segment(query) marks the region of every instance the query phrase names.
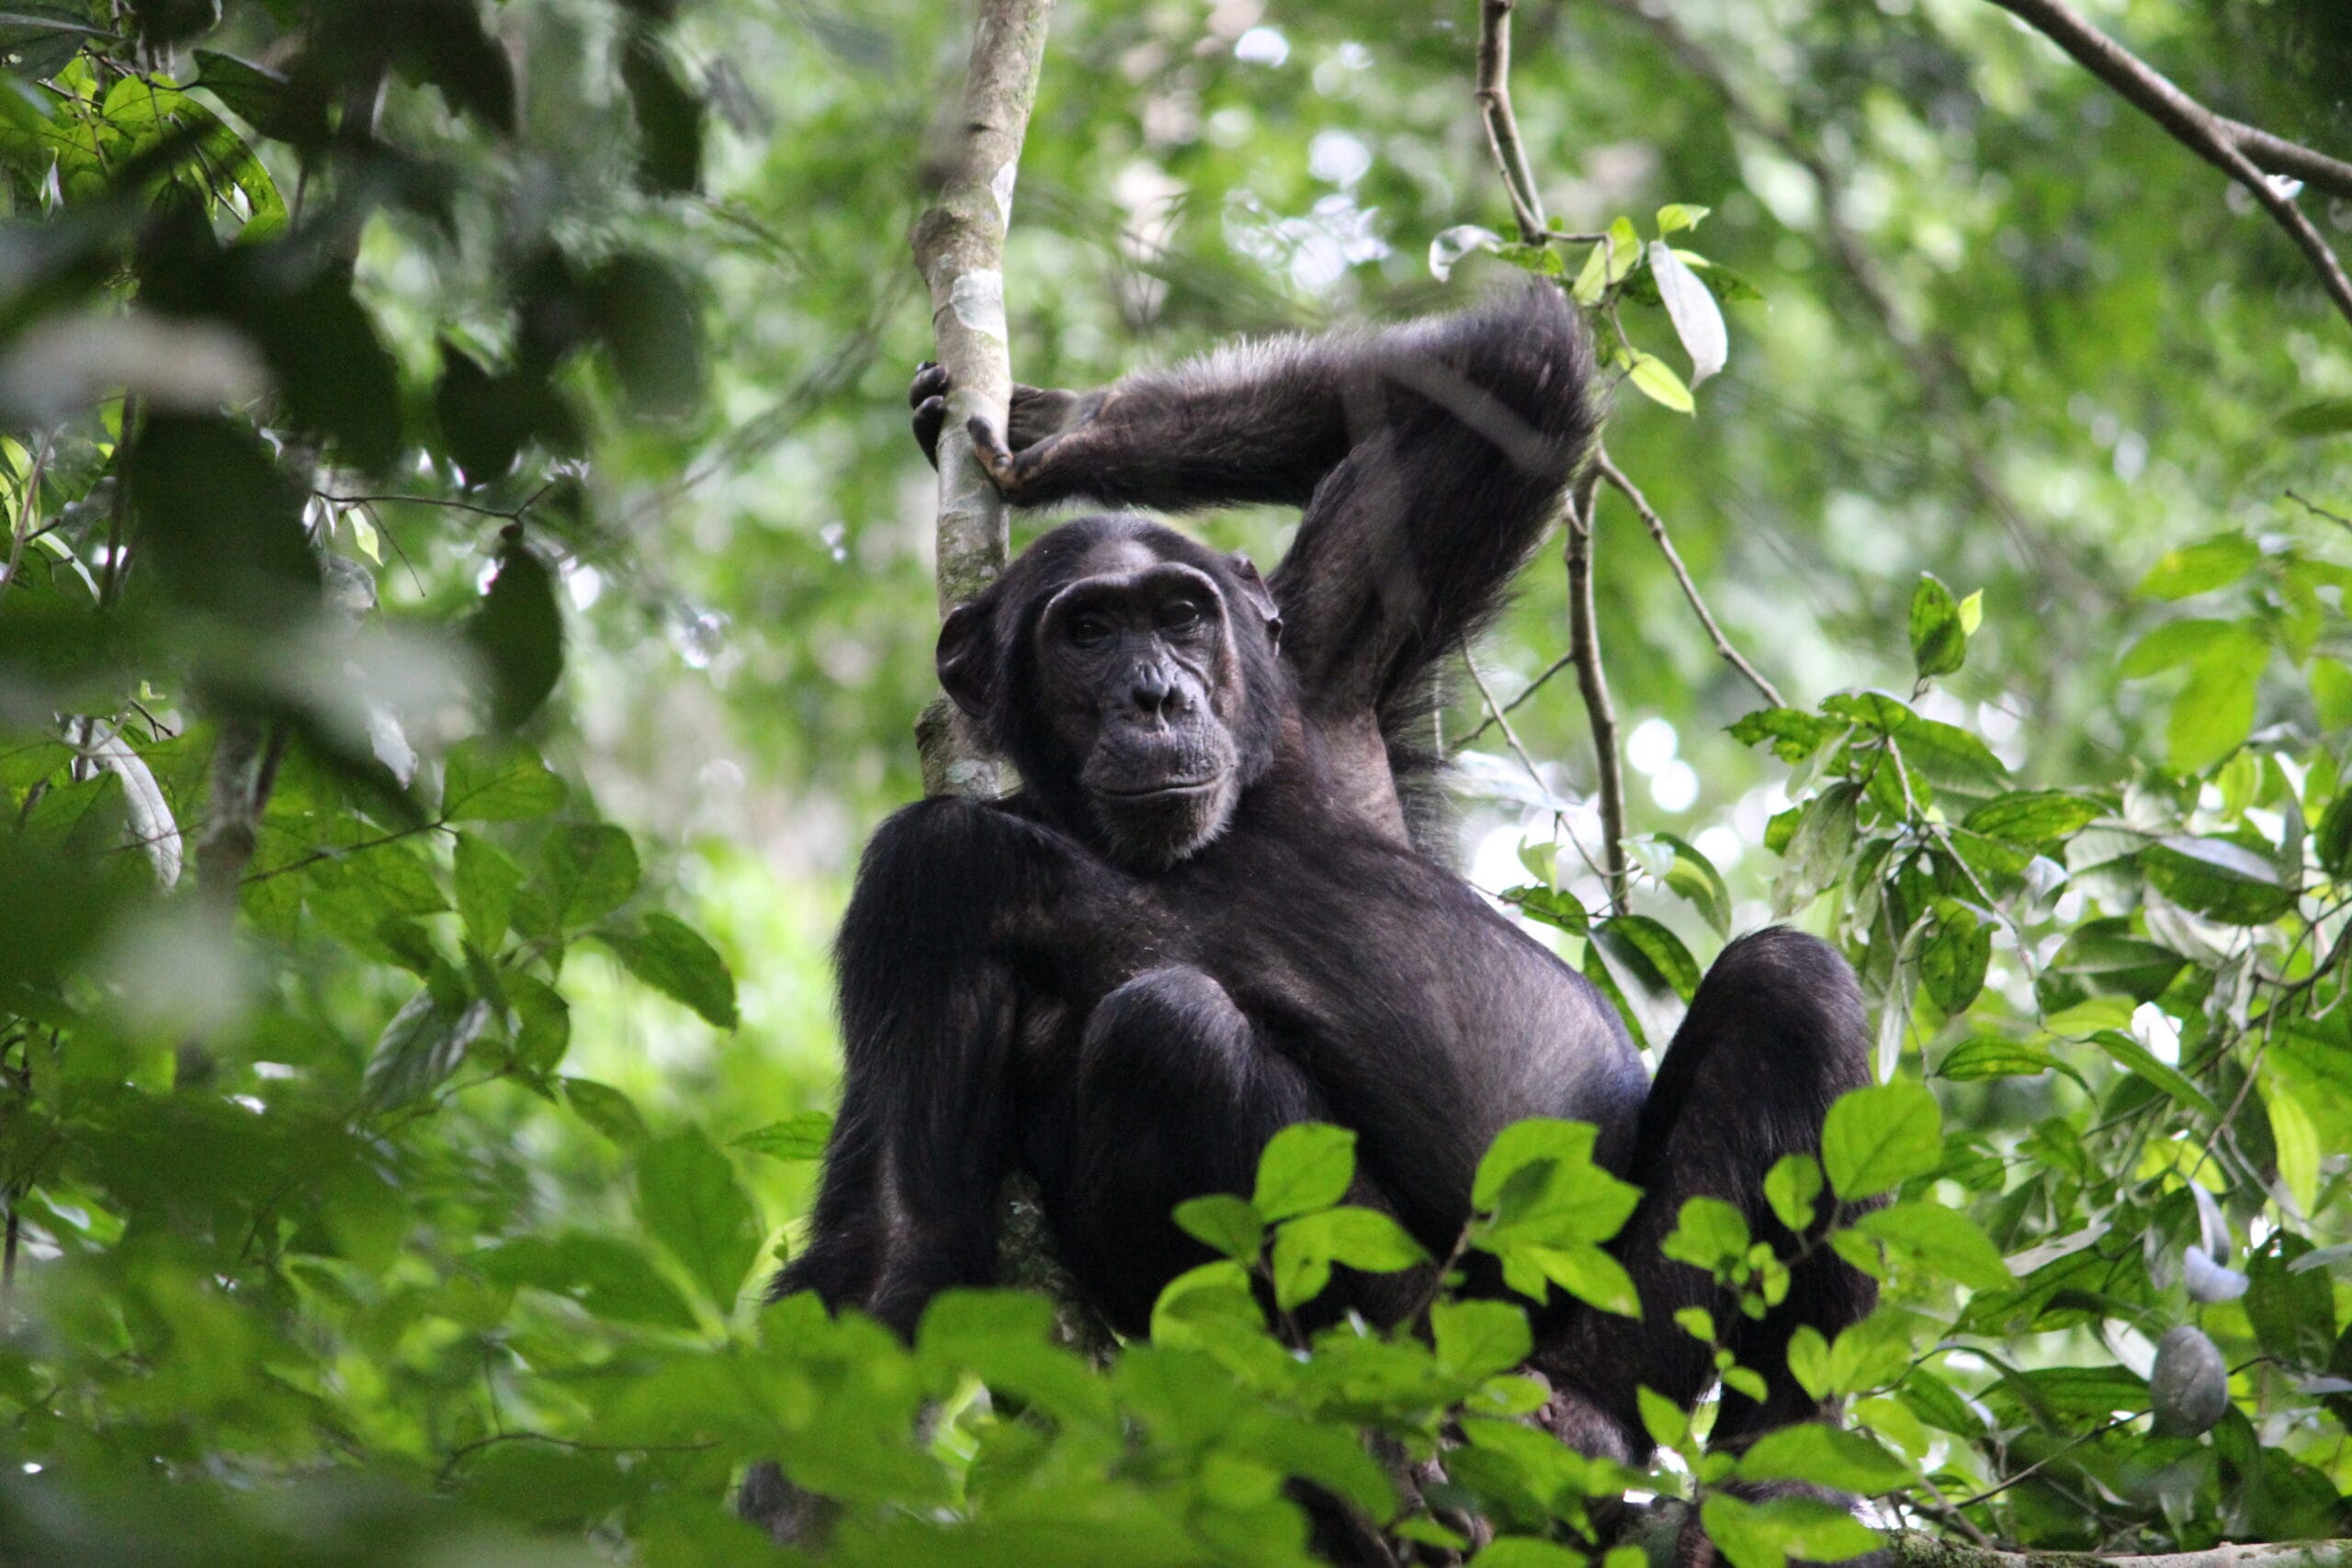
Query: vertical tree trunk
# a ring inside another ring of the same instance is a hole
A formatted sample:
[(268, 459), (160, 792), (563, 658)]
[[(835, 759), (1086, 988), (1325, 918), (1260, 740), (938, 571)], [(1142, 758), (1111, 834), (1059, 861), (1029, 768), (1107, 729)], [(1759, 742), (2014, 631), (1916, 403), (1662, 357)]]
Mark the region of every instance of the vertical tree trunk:
[[(981, 0), (956, 129), (935, 205), (923, 213), (914, 228), (911, 249), (930, 292), (938, 357), (950, 373), (951, 388), (938, 447), (937, 592), (942, 615), (984, 589), (1003, 570), (1008, 555), (1007, 508), (975, 457), (965, 423), (976, 415), (1004, 430), (1012, 387), (1001, 255), (1012, 202), (1019, 155), (1036, 89), (1051, 0)], [(927, 794), (997, 794), (999, 770), (962, 716), (943, 697), (928, 706), (916, 729)]]

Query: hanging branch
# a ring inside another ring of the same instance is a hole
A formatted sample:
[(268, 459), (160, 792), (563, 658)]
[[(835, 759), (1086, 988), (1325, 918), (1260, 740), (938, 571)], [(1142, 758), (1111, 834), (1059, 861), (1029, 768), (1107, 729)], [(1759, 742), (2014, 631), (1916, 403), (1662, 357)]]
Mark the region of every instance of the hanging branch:
[(2256, 155), (2338, 197), (2352, 196), (2352, 167), (2262, 132), (2252, 147), (2239, 137), (2245, 129), (2222, 118), (2087, 22), (2060, 0), (1991, 0), (2057, 45), (2188, 149), (2216, 165), (2245, 187), (2302, 249), (2339, 311), (2352, 322), (2352, 282), (2324, 238), (2296, 205), (2273, 184)]
[(1616, 717), (1602, 663), (1593, 592), (1593, 521), (1600, 473), (1589, 468), (1574, 491), (1566, 511), (1564, 555), (1568, 582), (1571, 654), (1591, 730), (1599, 766), (1598, 802), (1602, 826), (1602, 872), (1612, 912), (1623, 912), (1629, 870), (1623, 847), (1626, 831), (1623, 772), (1619, 755)]
[(1600, 476), (1632, 504), (1668, 563), (1687, 600), (1721, 656), (1756, 688), (1769, 705), (1778, 707), (1786, 705), (1777, 689), (1731, 644), (1720, 627), (1671, 542), (1664, 522), (1635, 486), (1611, 461), (1604, 448), (1597, 448), (1592, 461)]
[[(938, 445), (937, 591), (942, 615), (984, 589), (1003, 569), (1009, 555), (1008, 508), (975, 457), (966, 422), (976, 415), (1003, 432), (1012, 389), (1001, 267), (1018, 162), (1042, 63), (1050, 0), (981, 0), (955, 140), (935, 204), (919, 218), (910, 239), (915, 260), (930, 291), (939, 361), (949, 371), (950, 389)], [(998, 771), (977, 737), (944, 697), (929, 706), (916, 727), (927, 794), (994, 794)]]
[[(1614, 710), (1602, 665), (1592, 586), (1593, 547), (1592, 519), (1599, 474), (1589, 468), (1568, 502), (1564, 555), (1568, 581), (1570, 650), (1594, 743), (1598, 781), (1596, 792), (1602, 826), (1602, 874), (1612, 911), (1623, 909), (1627, 880), (1623, 784)], [(1532, 244), (1545, 243), (1545, 220), (1513, 113), (1509, 89), (1510, 27), (1514, 0), (1481, 0), (1476, 96), (1498, 171), (1510, 198), (1522, 242)], [(1489, 709), (1498, 720), (1501, 715), (1489, 699)]]

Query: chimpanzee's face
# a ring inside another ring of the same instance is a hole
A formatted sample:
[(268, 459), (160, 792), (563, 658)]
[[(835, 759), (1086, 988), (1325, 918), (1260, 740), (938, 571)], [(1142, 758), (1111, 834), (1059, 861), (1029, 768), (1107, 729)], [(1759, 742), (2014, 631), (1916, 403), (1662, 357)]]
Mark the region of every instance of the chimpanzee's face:
[(1240, 794), (1241, 751), (1232, 729), (1240, 705), (1240, 676), (1226, 596), (1216, 579), (1194, 566), (1161, 558), (1137, 541), (1106, 542), (1091, 553), (1083, 572), (1051, 595), (1034, 621), (1035, 656), (1046, 720), (1069, 754), (1082, 759), (1077, 779), (1105, 837), (1120, 858), (1148, 867), (1166, 866), (1194, 853), (1225, 829)]

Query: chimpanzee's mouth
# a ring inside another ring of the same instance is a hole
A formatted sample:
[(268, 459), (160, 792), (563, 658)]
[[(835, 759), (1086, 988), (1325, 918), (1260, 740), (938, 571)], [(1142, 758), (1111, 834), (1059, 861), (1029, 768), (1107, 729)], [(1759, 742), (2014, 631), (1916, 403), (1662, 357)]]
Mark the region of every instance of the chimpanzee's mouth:
[(1096, 788), (1093, 793), (1102, 797), (1129, 801), (1139, 801), (1191, 795), (1216, 789), (1224, 782), (1222, 776), (1214, 775), (1199, 780), (1167, 783), (1138, 789), (1120, 789)]

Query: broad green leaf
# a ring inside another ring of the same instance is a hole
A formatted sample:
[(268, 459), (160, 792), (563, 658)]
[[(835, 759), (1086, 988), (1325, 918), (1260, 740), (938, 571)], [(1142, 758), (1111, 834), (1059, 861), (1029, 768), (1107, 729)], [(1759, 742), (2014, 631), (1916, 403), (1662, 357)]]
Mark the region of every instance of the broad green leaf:
[(1246, 1265), (1255, 1264), (1262, 1246), (1265, 1227), (1253, 1206), (1236, 1194), (1208, 1194), (1178, 1203), (1173, 1212), (1174, 1223), (1188, 1235), (1214, 1249)]
[(563, 668), (563, 622), (557, 605), (553, 573), (534, 551), (516, 539), (501, 550), (496, 573), (477, 611), (465, 626), (465, 637), (486, 672), (491, 724), (495, 731), (510, 733), (536, 713), (548, 696)]
[(2313, 847), (2322, 866), (2330, 875), (2339, 880), (2352, 879), (2352, 789), (2341, 790), (2323, 815), (2312, 840)]
[(1979, 1291), (2003, 1289), (2014, 1281), (1997, 1248), (1967, 1215), (1928, 1200), (1900, 1203), (1860, 1216), (1853, 1229), (1936, 1273)]
[(2263, 1100), (2272, 1135), (2279, 1178), (2301, 1213), (2307, 1216), (2316, 1212), (2323, 1147), (2317, 1126), (2292, 1092), (2275, 1081), (2263, 1085)]
[(1740, 1456), (1736, 1475), (1745, 1482), (1799, 1481), (1869, 1496), (1905, 1486), (1914, 1480), (1912, 1466), (1863, 1434), (1815, 1422), (1803, 1422), (1764, 1434)]
[(1910, 603), (1908, 621), (1909, 637), (1917, 674), (1923, 680), (1949, 673), (1961, 668), (1965, 660), (1967, 634), (1962, 626), (1959, 604), (1947, 587), (1932, 574), (1922, 573)]
[(1911, 1179), (1936, 1170), (1942, 1159), (1940, 1113), (1931, 1094), (1917, 1085), (1901, 1082), (1849, 1091), (1831, 1106), (1823, 1132), (1822, 1162), (1833, 1190), (1841, 1201), (1851, 1201), (1886, 1191)]
[(2150, 884), (2176, 902), (2198, 913), (2225, 923), (2248, 926), (2266, 924), (2294, 908), (2299, 888), (2283, 881), (2278, 869), (2264, 858), (2231, 841), (2211, 838), (2172, 837), (2142, 850), (2139, 862)]
[(585, 928), (624, 903), (637, 889), (640, 872), (634, 844), (625, 830), (607, 824), (567, 824), (552, 831), (542, 850), (542, 874), (552, 928), (560, 931)]
[(1752, 1504), (1721, 1492), (1704, 1497), (1700, 1515), (1708, 1536), (1733, 1568), (1784, 1568), (1792, 1559), (1827, 1562), (1858, 1557), (1880, 1549), (1882, 1537), (1836, 1506), (1799, 1496)]
[(459, 743), (449, 755), (445, 774), (442, 816), (451, 821), (520, 821), (544, 816), (562, 806), (568, 792), (563, 781), (549, 772), (536, 751), (522, 742), (477, 737)]
[[(1599, 1310), (1638, 1320), (1643, 1315), (1638, 1291), (1629, 1274), (1614, 1257), (1595, 1245), (1577, 1244), (1566, 1246), (1528, 1245), (1514, 1247), (1506, 1258), (1508, 1279), (1511, 1263), (1521, 1263), (1538, 1276)], [(1512, 1288), (1521, 1289), (1519, 1280), (1511, 1280)]]
[(1658, 233), (1663, 236), (1695, 228), (1713, 210), (1706, 207), (1682, 203), (1671, 203), (1657, 209), (1655, 220)]
[(698, 1127), (691, 1125), (647, 1145), (639, 1159), (638, 1204), (648, 1234), (659, 1239), (684, 1265), (722, 1315), (731, 1313), (747, 1273), (759, 1255), (764, 1233), (752, 1199), (740, 1183), (731, 1162)]
[(443, 1001), (428, 987), (413, 997), (390, 1021), (375, 1046), (365, 1071), (364, 1090), (368, 1106), (379, 1111), (400, 1109), (423, 1099), (446, 1083), (464, 1059), (466, 1051), (490, 1021), (490, 1005), (481, 1000)]
[(2175, 772), (2196, 774), (2225, 760), (2243, 744), (2253, 728), (2262, 663), (2257, 660), (2207, 660), (2197, 664), (2167, 716), (2167, 763)]
[(803, 1111), (731, 1139), (731, 1145), (784, 1161), (811, 1160), (822, 1157), (834, 1127), (834, 1117), (827, 1111)]
[(630, 1147), (645, 1141), (647, 1130), (632, 1101), (622, 1091), (594, 1080), (567, 1077), (560, 1081), (565, 1101), (580, 1118), (613, 1142)]
[(594, 1316), (605, 1321), (680, 1329), (695, 1327), (695, 1317), (684, 1301), (636, 1246), (617, 1237), (573, 1232), (548, 1237), (527, 1235), (473, 1256), (470, 1262), (485, 1277), (509, 1286), (528, 1286), (571, 1299)]
[(722, 959), (700, 933), (666, 912), (648, 912), (633, 930), (603, 927), (593, 934), (611, 949), (634, 976), (684, 1004), (715, 1028), (732, 1030), (739, 1024), (735, 982)]
[(2146, 596), (2175, 600), (2196, 595), (2238, 581), (2259, 563), (2262, 551), (2255, 540), (2237, 535), (2222, 535), (2167, 552), (2143, 579), (2135, 591)]
[(1578, 936), (1588, 934), (1589, 916), (1581, 904), (1570, 896), (1542, 886), (1526, 886), (1508, 889), (1499, 896), (1503, 901), (1520, 909), (1530, 918)]
[(1532, 1350), (1532, 1339), (1524, 1312), (1504, 1301), (1440, 1301), (1431, 1306), (1430, 1319), (1439, 1365), (1462, 1377), (1477, 1380), (1510, 1371), (1524, 1362)]
[(1282, 1129), (1271, 1139), (1261, 1156), (1251, 1202), (1261, 1219), (1270, 1224), (1337, 1204), (1343, 1199), (1354, 1177), (1355, 1132), (1323, 1122), (1301, 1122)]
[(2310, 688), (2321, 727), (2329, 733), (2341, 734), (2352, 729), (2352, 667), (2335, 660), (2323, 658), (2312, 660), (2310, 677)]
[(1855, 784), (1839, 782), (1823, 792), (1804, 807), (1774, 886), (1773, 903), (1777, 911), (1785, 914), (1799, 910), (1840, 879), (1857, 831), (1859, 792)]
[(2070, 837), (2101, 815), (2101, 807), (2095, 802), (2059, 791), (2014, 792), (1999, 795), (1969, 812), (1963, 820), (1965, 828), (1982, 835), (2018, 844), (2039, 845)]
[(1669, 851), (1671, 857), (1663, 870), (1656, 873), (1668, 888), (1692, 905), (1720, 938), (1729, 935), (1733, 901), (1723, 877), (1709, 859), (1682, 838), (1660, 832), (1645, 840), (1630, 841)]
[(1830, 1349), (1820, 1330), (1811, 1324), (1798, 1324), (1792, 1332), (1786, 1348), (1786, 1361), (1791, 1374), (1804, 1390), (1816, 1400), (1826, 1398), (1832, 1392)]
[(1847, 723), (1787, 707), (1754, 710), (1729, 727), (1726, 732), (1742, 744), (1751, 746), (1769, 740), (1780, 760), (1792, 764), (1804, 761), (1829, 741), (1847, 732)]
[(1654, 401), (1674, 412), (1689, 414), (1695, 412), (1695, 403), (1690, 392), (1679, 377), (1657, 355), (1634, 349), (1628, 377), (1634, 386)]
[(2176, 1068), (2157, 1058), (2129, 1034), (2114, 1029), (2101, 1029), (2089, 1037), (2120, 1064), (2182, 1105), (2218, 1121), (2222, 1111), (2209, 1096)]
[(1989, 962), (1993, 931), (1990, 924), (1980, 919), (1974, 910), (1955, 899), (1944, 898), (1936, 903), (1936, 932), (1921, 951), (1918, 961), (1921, 983), (1947, 1016), (1957, 1016), (1969, 1007), (1983, 987)]
[(514, 1017), (514, 1055), (517, 1066), (543, 1075), (553, 1070), (567, 1054), (571, 1034), (571, 1005), (551, 986), (526, 972), (508, 972), (502, 982)]
[(699, 182), (703, 150), (703, 109), (650, 29), (632, 29), (621, 51), (620, 76), (629, 96), (639, 136), (638, 178), (643, 188), (657, 194), (692, 193)]
[(1749, 1228), (1740, 1210), (1724, 1201), (1704, 1196), (1687, 1198), (1679, 1212), (1677, 1227), (1659, 1243), (1659, 1251), (1667, 1258), (1704, 1269), (1719, 1270), (1743, 1260), (1752, 1241)]
[(1948, 1052), (1937, 1067), (1937, 1076), (1962, 1082), (2008, 1077), (2031, 1077), (2054, 1069), (2077, 1077), (2061, 1060), (2040, 1047), (1991, 1035), (1980, 1035), (1964, 1042)]
[(2171, 621), (2144, 635), (2123, 654), (2119, 665), (2120, 674), (2132, 679), (2145, 678), (2182, 665), (2215, 661), (2240, 663), (2257, 661), (2267, 657), (2267, 645), (2256, 626), (2245, 621), (2204, 618)]
[(1430, 1260), (1426, 1250), (1388, 1214), (1356, 1205), (1322, 1209), (1282, 1222), (1276, 1232), (1277, 1255), (1286, 1245), (1318, 1258), (1372, 1272), (1396, 1271)]
[(1819, 1163), (1810, 1155), (1793, 1154), (1781, 1156), (1767, 1173), (1763, 1186), (1764, 1194), (1774, 1213), (1790, 1231), (1802, 1235), (1811, 1226), (1815, 1216), (1817, 1200), (1823, 1189), (1824, 1178)]
[(460, 831), (457, 834), (453, 860), (458, 908), (469, 939), (486, 953), (495, 953), (505, 937), (511, 918), (511, 897), (523, 881), (523, 873), (505, 853), (474, 833)]
[(1679, 937), (1660, 922), (1643, 915), (1618, 915), (1603, 920), (1593, 931), (1594, 939), (1609, 949), (1609, 956), (1642, 972), (1641, 977), (1654, 986), (1670, 988), (1686, 1005), (1693, 996), (1701, 977), (1699, 967)]
[(2292, 436), (2309, 438), (2352, 433), (2352, 398), (2338, 397), (2317, 400), (2297, 407), (2279, 416), (2278, 426), (2283, 433)]

